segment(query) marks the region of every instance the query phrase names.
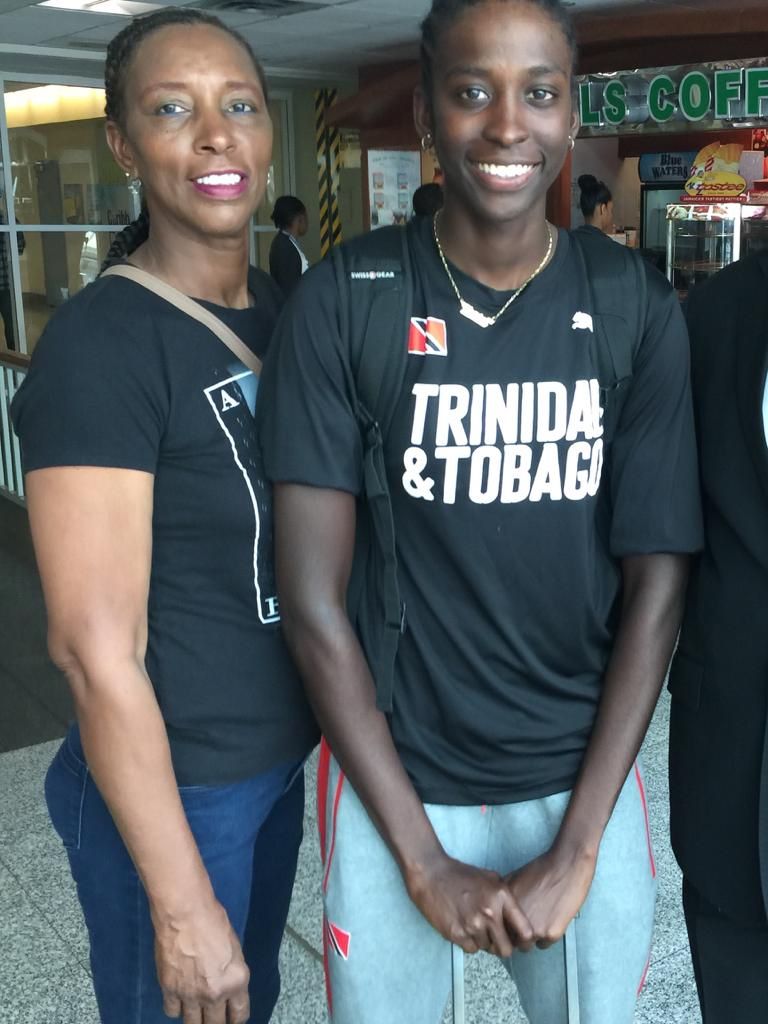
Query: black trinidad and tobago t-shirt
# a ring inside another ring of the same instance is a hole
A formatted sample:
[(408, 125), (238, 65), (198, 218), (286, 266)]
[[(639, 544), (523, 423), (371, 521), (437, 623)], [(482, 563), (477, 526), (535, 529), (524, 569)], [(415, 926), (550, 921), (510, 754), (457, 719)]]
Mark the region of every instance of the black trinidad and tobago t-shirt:
[[(606, 444), (597, 375), (589, 345), (593, 311), (588, 284), (567, 232), (560, 230), (554, 259), (491, 328), (482, 329), (461, 316), (426, 219), (410, 239), (416, 282), (413, 317), (402, 343), (409, 353), (407, 371), (385, 448), (394, 515), (401, 592), (407, 608), (407, 627), (398, 648), (391, 727), (396, 747), (421, 798), (427, 802), (462, 804), (522, 801), (569, 789), (574, 782), (590, 736), (617, 623), (621, 556), (698, 550), (702, 542), (686, 331), (674, 293), (659, 275), (649, 274), (649, 305), (645, 335), (635, 360), (633, 381), (613, 440)], [(260, 416), (267, 474), (272, 479), (361, 493), (361, 443), (349, 388), (349, 356), (339, 335), (336, 292), (331, 267), (326, 263), (308, 272), (278, 326)], [(479, 284), (452, 267), (461, 294), (478, 308), (493, 315), (509, 297)]]
[[(35, 349), (30, 370), (13, 404), (14, 423), (21, 440), (25, 471), (57, 466), (111, 467), (145, 471), (155, 476), (146, 664), (166, 725), (178, 784), (217, 784), (240, 780), (305, 755), (316, 741), (316, 728), (282, 637), (274, 576), (271, 488), (265, 479), (254, 415), (260, 381), (204, 326), (132, 281), (109, 276), (91, 284), (56, 312)], [(265, 356), (282, 299), (268, 275), (255, 271), (249, 281), (254, 307), (237, 311), (206, 303), (258, 356)]]

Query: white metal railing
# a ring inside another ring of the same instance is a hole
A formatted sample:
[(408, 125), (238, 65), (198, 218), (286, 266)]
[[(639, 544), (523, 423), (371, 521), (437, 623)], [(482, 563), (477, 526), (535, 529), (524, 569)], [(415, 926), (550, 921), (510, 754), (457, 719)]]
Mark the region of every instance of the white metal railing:
[(0, 496), (24, 505), (24, 484), (22, 472), (20, 447), (18, 439), (13, 431), (10, 414), (11, 402), (25, 375), (27, 362), (23, 357), (0, 352)]

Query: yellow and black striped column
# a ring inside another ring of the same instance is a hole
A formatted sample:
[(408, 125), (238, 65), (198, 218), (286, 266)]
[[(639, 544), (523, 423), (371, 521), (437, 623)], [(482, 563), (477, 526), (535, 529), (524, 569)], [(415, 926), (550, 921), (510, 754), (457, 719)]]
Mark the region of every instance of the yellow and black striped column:
[(338, 128), (326, 126), (325, 112), (337, 99), (337, 91), (333, 89), (322, 89), (315, 93), (315, 120), (320, 218), (321, 253), (324, 258), (331, 246), (339, 244), (342, 240), (342, 231), (338, 199), (340, 163), (340, 141)]

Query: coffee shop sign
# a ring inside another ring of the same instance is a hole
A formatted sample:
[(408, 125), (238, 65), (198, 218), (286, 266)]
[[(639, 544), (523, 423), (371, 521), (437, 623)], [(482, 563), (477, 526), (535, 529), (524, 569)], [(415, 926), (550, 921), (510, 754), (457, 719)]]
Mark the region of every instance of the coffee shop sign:
[(606, 80), (591, 79), (580, 83), (579, 90), (581, 124), (585, 128), (618, 127), (625, 125), (640, 125), (650, 121), (662, 125), (669, 122), (683, 120), (694, 123), (713, 118), (719, 120), (752, 120), (768, 118), (768, 67), (742, 67), (716, 70), (693, 69), (674, 77), (668, 72), (622, 75)]

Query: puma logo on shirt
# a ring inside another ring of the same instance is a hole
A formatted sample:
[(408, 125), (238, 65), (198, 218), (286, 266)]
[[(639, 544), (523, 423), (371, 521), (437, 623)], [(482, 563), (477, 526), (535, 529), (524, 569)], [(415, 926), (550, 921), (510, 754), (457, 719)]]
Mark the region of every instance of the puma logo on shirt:
[(572, 322), (572, 330), (587, 330), (594, 333), (594, 329), (592, 316), (583, 312), (578, 312), (574, 314)]

